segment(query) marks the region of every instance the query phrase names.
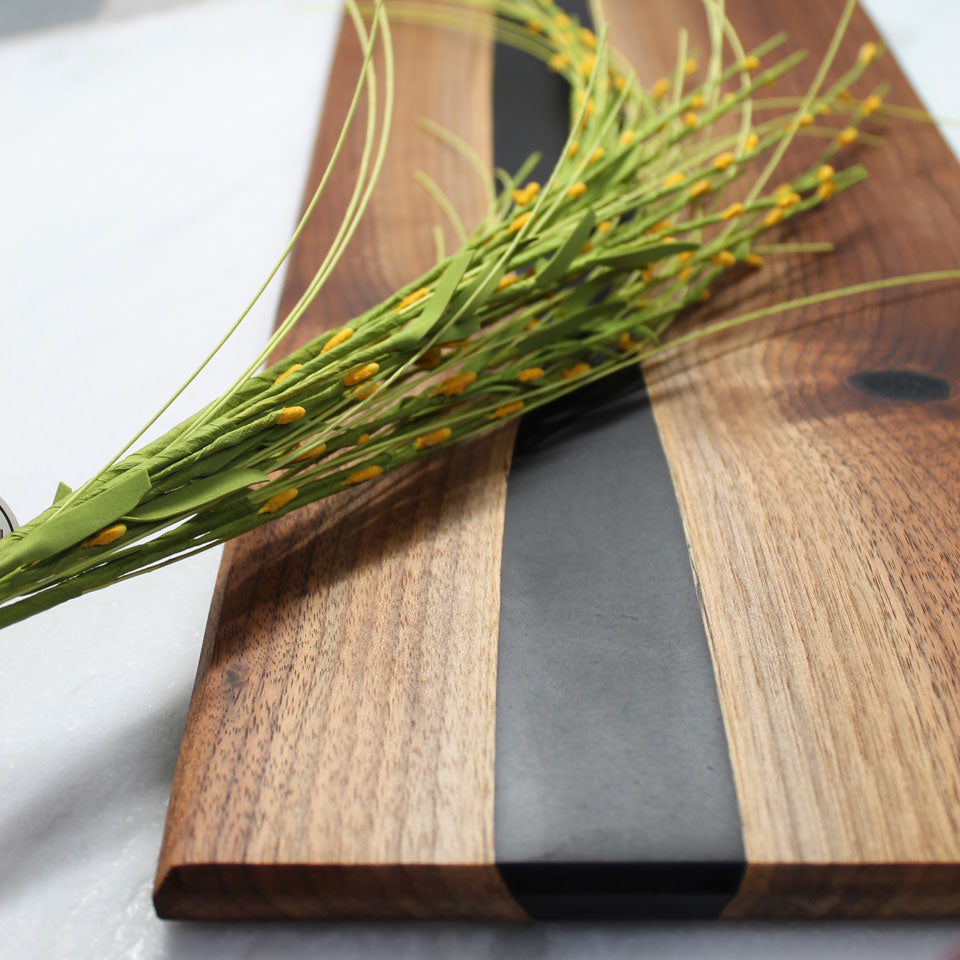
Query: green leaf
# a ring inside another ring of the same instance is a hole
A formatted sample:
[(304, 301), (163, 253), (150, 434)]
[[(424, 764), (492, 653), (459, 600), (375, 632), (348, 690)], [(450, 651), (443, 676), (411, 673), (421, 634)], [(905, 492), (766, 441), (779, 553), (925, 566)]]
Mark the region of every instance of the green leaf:
[[(490, 297), (506, 271), (502, 269), (494, 272), (484, 278), (483, 273), (458, 295), (451, 308), (453, 319), (443, 330), (439, 338), (444, 341), (464, 339), (479, 331), (479, 312)], [(457, 315), (476, 293), (475, 297), (465, 313), (458, 317)]]
[(72, 488), (62, 481), (60, 481), (54, 496), (53, 505), (57, 504), (72, 493)]
[(442, 274), (430, 299), (420, 314), (409, 321), (390, 339), (390, 346), (400, 349), (413, 349), (427, 337), (454, 295), (456, 289), (468, 267), (473, 254), (471, 250), (463, 250), (451, 260)]
[(681, 252), (698, 250), (700, 245), (696, 243), (681, 241), (653, 244), (637, 248), (623, 247), (606, 249), (597, 255), (591, 258), (593, 263), (610, 267), (617, 270), (627, 270), (638, 269)]
[(258, 470), (247, 468), (232, 469), (190, 483), (126, 512), (122, 519), (141, 522), (157, 521), (180, 514), (192, 512), (211, 502), (255, 483), (264, 482), (269, 479), (268, 475)]
[(126, 471), (88, 499), (75, 503), (36, 527), (25, 527), (14, 533), (22, 533), (20, 537), (10, 536), (3, 538), (0, 554), (0, 576), (25, 564), (49, 557), (75, 544), (112, 523), (135, 507), (151, 486), (146, 468), (137, 468)]
[(592, 209), (588, 209), (583, 217), (542, 271), (538, 272), (536, 286), (541, 289), (552, 285), (566, 273), (570, 265), (585, 245), (595, 226), (596, 218)]

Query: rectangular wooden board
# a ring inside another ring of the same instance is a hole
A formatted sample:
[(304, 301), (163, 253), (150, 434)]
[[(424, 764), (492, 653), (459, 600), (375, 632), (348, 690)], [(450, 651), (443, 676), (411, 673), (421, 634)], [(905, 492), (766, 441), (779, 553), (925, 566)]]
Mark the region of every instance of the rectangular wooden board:
[[(960, 634), (957, 566), (960, 490), (954, 466), (960, 360), (960, 293), (942, 288), (808, 310), (701, 344), (646, 372), (650, 404), (631, 379), (523, 423), (512, 474), (513, 430), (456, 448), (390, 478), (296, 513), (229, 546), (224, 555), (171, 797), (154, 895), (160, 915), (184, 918), (440, 917), (950, 915), (960, 914)], [(525, 135), (546, 137), (536, 104), (562, 100), (544, 71), (492, 50), (490, 38), (397, 23), (398, 109), (385, 173), (350, 251), (296, 333), (299, 342), (352, 317), (430, 265), (434, 211), (410, 174), (422, 167), (448, 192), (468, 224), (483, 210), (481, 183), (457, 155), (418, 129), (421, 114), (447, 125), (489, 160), (509, 161)], [(828, 258), (796, 258), (714, 297), (708, 315), (891, 274), (951, 267), (960, 262), (960, 171), (935, 128), (899, 127), (882, 150), (863, 150), (870, 180), (802, 224), (803, 236), (834, 239), (839, 248)], [(677, 28), (689, 25), (693, 47), (707, 48), (700, 3), (605, 0), (613, 39), (650, 83), (672, 66)], [(784, 28), (795, 45), (822, 52), (840, 8), (832, 0), (775, 1), (732, 11), (747, 48)], [(350, 138), (345, 163), (291, 260), (280, 314), (298, 298), (337, 222), (359, 139)], [(314, 184), (333, 145), (361, 59), (348, 27), (340, 38), (310, 176)], [(897, 104), (918, 102), (889, 55), (875, 69)], [(846, 63), (876, 30), (857, 12), (839, 57)], [(811, 69), (780, 83), (776, 95), (800, 93)]]

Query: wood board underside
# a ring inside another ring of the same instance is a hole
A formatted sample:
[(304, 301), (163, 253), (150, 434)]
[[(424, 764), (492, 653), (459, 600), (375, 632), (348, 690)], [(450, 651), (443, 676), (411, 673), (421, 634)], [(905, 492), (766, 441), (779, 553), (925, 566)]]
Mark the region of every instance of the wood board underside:
[[(740, 804), (749, 871), (727, 915), (848, 913), (956, 913), (960, 908), (958, 864), (958, 736), (956, 580), (957, 483), (950, 471), (956, 400), (919, 406), (866, 398), (848, 385), (848, 375), (866, 369), (908, 368), (957, 382), (957, 294), (939, 291), (832, 310), (830, 321), (810, 326), (825, 313), (807, 310), (778, 325), (707, 343), (649, 374), (658, 424), (672, 470), (703, 602)], [(383, 484), (293, 516), (230, 547), (224, 559), (171, 800), (158, 876), (158, 909), (176, 916), (523, 916), (493, 868), (493, 734), (500, 529), (512, 434), (506, 431)], [(432, 257), (432, 212), (408, 174), (424, 166), (452, 196), (468, 224), (481, 211), (482, 193), (459, 159), (416, 130), (417, 115), (431, 115), (490, 156), (489, 41), (399, 24), (396, 29), (400, 109), (384, 181), (344, 263), (297, 333), (298, 342), (346, 319), (427, 267)], [(772, 266), (750, 283), (751, 296), (768, 300), (894, 273), (951, 266), (960, 260), (955, 221), (960, 181), (952, 155), (932, 128), (911, 127), (868, 156), (871, 179), (801, 228), (804, 235), (838, 240), (838, 254), (790, 272)], [(650, 82), (669, 68), (678, 24), (699, 25), (703, 9), (693, 0), (667, 5), (607, 1), (614, 39)], [(802, 8), (776, 2), (734, 12), (746, 46), (786, 27), (795, 43), (822, 50), (837, 9), (826, 0)], [(343, 113), (358, 63), (355, 41), (341, 37), (310, 182), (315, 182)], [(320, 212), (290, 264), (283, 307), (299, 294), (340, 211)], [(893, 84), (892, 102), (916, 101), (888, 57), (877, 72)], [(873, 29), (859, 15), (840, 55), (848, 61)], [(446, 550), (454, 536), (473, 545), (467, 553)], [(784, 81), (777, 94), (799, 92), (799, 80)], [(733, 298), (721, 292), (713, 309), (722, 314)], [(890, 202), (907, 182), (912, 202)]]

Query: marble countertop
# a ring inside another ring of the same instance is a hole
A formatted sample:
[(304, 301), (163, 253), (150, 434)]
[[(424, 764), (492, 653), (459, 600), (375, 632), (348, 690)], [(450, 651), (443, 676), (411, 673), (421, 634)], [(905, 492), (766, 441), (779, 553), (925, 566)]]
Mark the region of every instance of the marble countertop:
[[(0, 493), (24, 520), (49, 504), (58, 480), (75, 483), (96, 470), (190, 372), (185, 358), (198, 356), (242, 307), (285, 243), (299, 203), (338, 21), (337, 4), (283, 0), (1, 0), (0, 11), (0, 246), (4, 372), (0, 382)], [(310, 957), (744, 957), (944, 958), (960, 951), (960, 923), (543, 925), (525, 928), (448, 924), (207, 925), (160, 922), (153, 913), (150, 892), (169, 791), (219, 555), (214, 552), (73, 602), (2, 632), (0, 643), (0, 954), (9, 958)], [(872, 0), (867, 6), (933, 113), (960, 117), (960, 5), (953, 0)], [(170, 417), (186, 414), (227, 384), (231, 370), (256, 352), (269, 331), (280, 288), (275, 284), (203, 382), (178, 402)], [(944, 131), (957, 151), (960, 135), (951, 127)]]

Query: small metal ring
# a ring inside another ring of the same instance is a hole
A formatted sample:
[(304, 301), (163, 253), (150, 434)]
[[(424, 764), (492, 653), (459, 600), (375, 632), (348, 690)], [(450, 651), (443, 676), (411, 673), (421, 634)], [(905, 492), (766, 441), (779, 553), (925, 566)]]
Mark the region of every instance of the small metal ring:
[(14, 531), (19, 525), (14, 513), (4, 500), (0, 497), (0, 538)]

